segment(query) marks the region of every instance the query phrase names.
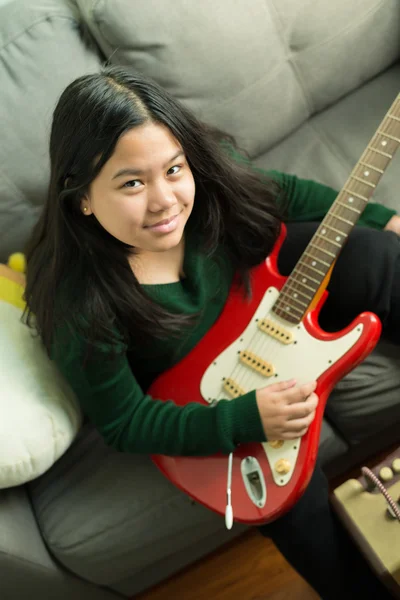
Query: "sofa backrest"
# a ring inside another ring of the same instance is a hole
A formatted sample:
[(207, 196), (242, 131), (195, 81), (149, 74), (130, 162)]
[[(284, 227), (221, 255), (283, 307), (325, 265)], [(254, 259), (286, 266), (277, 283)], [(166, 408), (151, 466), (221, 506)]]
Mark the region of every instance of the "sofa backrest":
[(200, 2), (181, 0), (134, 2), (127, 0), (108, 0), (104, 2), (76, 0), (91, 31), (110, 63), (131, 65), (152, 77), (191, 107), (205, 120), (233, 134), (252, 157), (257, 157), (287, 136), (313, 114), (322, 110), (393, 63), (400, 55), (400, 10), (398, 0), (206, 0)]
[(16, 0), (0, 5), (0, 262), (4, 262), (12, 251), (21, 251), (43, 204), (47, 189), (49, 176), (48, 157), (48, 142), (52, 113), (59, 96), (68, 83), (83, 73), (99, 70), (103, 60), (94, 42), (85, 41), (80, 30), (80, 18), (78, 8), (71, 3), (58, 0)]
[(5, 261), (11, 252), (21, 251), (44, 202), (49, 179), (48, 142), (52, 112), (59, 96), (68, 83), (81, 74), (98, 71), (105, 58), (111, 63), (132, 66), (152, 77), (195, 111), (199, 117), (233, 134), (252, 157), (257, 157), (286, 137), (314, 113), (320, 111), (386, 68), (400, 55), (400, 25), (398, 0), (247, 0), (203, 0), (199, 2), (184, 0), (110, 0), (100, 2), (92, 0), (7, 0), (0, 0), (0, 262)]

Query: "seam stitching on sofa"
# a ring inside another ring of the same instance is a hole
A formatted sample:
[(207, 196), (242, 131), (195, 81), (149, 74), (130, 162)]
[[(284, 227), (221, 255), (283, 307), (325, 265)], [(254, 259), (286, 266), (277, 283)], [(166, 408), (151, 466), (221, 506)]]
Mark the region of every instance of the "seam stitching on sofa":
[[(308, 93), (305, 85), (301, 76), (301, 73), (295, 64), (292, 59), (292, 54), (287, 46), (285, 39), (284, 39), (281, 27), (277, 26), (276, 29), (278, 33), (284, 53), (286, 61), (290, 66), (294, 76), (295, 77), (302, 92), (308, 113), (309, 118), (315, 111), (311, 97)], [(275, 14), (274, 18), (276, 24), (278, 20), (281, 25), (281, 21), (275, 4), (275, 0), (271, 0), (271, 5), (273, 8)]]
[(355, 29), (369, 17), (373, 13), (377, 12), (380, 7), (384, 4), (385, 0), (380, 0), (378, 3), (362, 14), (362, 18), (349, 24), (348, 26), (343, 28), (332, 36), (325, 39), (313, 45), (308, 46), (301, 52), (305, 54), (309, 52), (322, 47), (334, 40), (344, 33), (348, 33)]
[(344, 155), (339, 146), (332, 141), (327, 135), (325, 131), (321, 130), (316, 124), (312, 122), (308, 122), (307, 124), (315, 133), (323, 144), (325, 145), (335, 158), (337, 158), (343, 167), (350, 173), (354, 166), (354, 164), (350, 164), (350, 161), (346, 159)]
[(75, 19), (71, 16), (66, 16), (55, 14), (53, 15), (49, 14), (40, 17), (32, 23), (26, 28), (20, 31), (16, 34), (2, 46), (0, 48), (0, 55), (2, 54), (3, 50), (7, 49), (8, 46), (16, 41), (20, 37), (24, 34), (28, 32), (33, 28), (45, 21), (58, 19), (62, 19), (71, 21), (76, 24), (80, 25), (80, 22)]
[[(78, 541), (64, 545), (51, 541), (51, 536), (46, 533), (44, 527), (42, 530), (42, 535), (46, 543), (54, 554), (57, 552), (66, 552), (80, 548), (84, 548), (86, 544), (92, 542), (110, 531), (110, 527), (108, 526), (103, 529)], [(163, 501), (156, 506), (155, 506), (149, 511), (143, 511), (138, 514), (132, 519), (129, 520), (129, 526), (142, 519), (145, 513), (147, 517), (149, 513), (159, 510), (159, 507), (165, 503)], [(168, 503), (169, 503), (181, 498), (181, 493), (177, 493), (168, 499)], [(119, 525), (126, 529), (127, 525), (127, 520), (124, 521), (120, 521)], [(38, 522), (44, 521), (44, 519), (40, 513)], [(116, 523), (114, 524), (112, 528), (114, 531)]]
[[(22, 192), (16, 185), (5, 173), (0, 166), (0, 177), (6, 181), (11, 187), (15, 192), (17, 192), (20, 197), (25, 201), (26, 201), (25, 195)], [(29, 204), (33, 206), (30, 202)]]
[[(0, 549), (0, 555), (3, 555), (8, 558), (12, 556), (13, 560), (15, 560), (25, 564), (33, 566), (35, 569), (39, 569), (45, 572), (52, 572), (56, 571), (58, 575), (61, 569), (50, 555), (52, 561), (54, 561), (54, 565), (51, 567), (38, 563), (36, 563), (26, 558), (23, 558), (15, 554), (10, 554), (10, 553)], [(121, 593), (117, 591), (108, 589), (104, 586), (100, 586), (76, 574), (69, 569), (63, 566), (62, 571), (62, 576), (71, 578), (75, 584), (78, 582), (83, 585), (89, 586), (100, 587), (104, 588), (104, 591), (112, 593), (115, 596), (119, 596), (124, 599), (126, 596), (121, 595)]]

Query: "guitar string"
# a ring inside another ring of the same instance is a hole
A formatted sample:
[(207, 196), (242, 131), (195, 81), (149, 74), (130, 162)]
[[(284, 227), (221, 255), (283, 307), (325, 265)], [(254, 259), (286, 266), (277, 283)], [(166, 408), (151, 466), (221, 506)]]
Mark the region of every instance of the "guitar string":
[[(269, 351), (275, 347), (276, 349), (284, 345), (277, 340), (267, 334), (263, 334), (258, 328), (249, 341), (249, 344), (247, 350), (255, 354), (270, 363), (274, 353)], [(239, 361), (230, 376), (235, 383), (241, 387), (244, 387), (245, 392), (248, 391), (246, 384), (256, 375), (258, 375), (257, 372), (248, 367), (247, 367)], [(385, 134), (389, 135), (393, 135), (397, 132), (395, 127), (396, 123), (389, 123), (388, 130), (381, 129), (382, 133), (376, 132), (370, 142), (371, 147), (375, 141), (379, 142), (380, 137), (385, 137)], [(295, 278), (302, 275), (307, 276), (307, 273), (300, 271), (300, 268), (307, 268), (307, 266), (300, 263), (295, 266), (299, 268), (298, 272), (293, 273), (291, 281), (294, 290), (296, 290), (301, 293), (300, 288), (295, 285), (301, 283)], [(375, 159), (373, 150), (368, 148), (364, 151), (365, 157), (362, 155), (359, 162), (364, 158), (364, 162), (369, 164), (373, 163)], [(313, 245), (318, 253), (324, 244), (324, 240), (317, 237), (314, 241)], [(338, 205), (336, 215), (343, 217), (348, 209), (344, 206)], [(367, 168), (359, 164), (353, 169), (353, 174), (357, 176), (359, 175), (357, 168), (362, 171)], [(385, 170), (391, 159), (389, 159), (388, 164), (381, 166), (382, 170)], [(312, 259), (320, 262), (319, 258), (312, 255)], [(335, 215), (327, 215), (329, 219), (334, 219)], [(268, 380), (271, 378), (265, 378), (265, 385), (268, 385)], [(388, 142), (393, 141), (397, 144), (396, 141), (389, 138)], [(238, 373), (239, 375), (242, 370), (242, 377), (235, 375)], [(264, 318), (268, 318), (270, 314), (269, 312)], [(373, 178), (369, 179), (373, 184), (374, 182)], [(220, 395), (220, 397), (224, 395), (223, 390)], [(254, 388), (254, 386), (250, 386), (250, 390)], [(359, 185), (364, 185), (361, 181)], [(262, 379), (262, 374), (258, 376)], [(354, 191), (354, 193), (359, 193), (358, 191)], [(378, 176), (378, 183), (380, 179)], [(350, 232), (353, 228), (353, 227), (352, 225)], [(250, 345), (253, 343), (254, 347)], [(398, 103), (399, 99), (395, 102)], [(330, 223), (326, 223), (328, 226)]]

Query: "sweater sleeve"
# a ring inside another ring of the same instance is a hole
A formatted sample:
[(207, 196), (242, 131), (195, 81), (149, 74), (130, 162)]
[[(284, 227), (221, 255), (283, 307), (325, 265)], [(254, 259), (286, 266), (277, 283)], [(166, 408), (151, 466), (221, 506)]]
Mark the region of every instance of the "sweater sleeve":
[[(283, 173), (275, 170), (265, 170), (255, 166), (250, 160), (240, 152), (229, 142), (223, 141), (221, 145), (230, 157), (239, 164), (245, 165), (260, 175), (276, 181), (280, 186), (283, 193), (277, 200), (282, 202), (282, 207), (285, 212), (285, 220), (301, 222), (310, 221), (321, 221), (331, 207), (339, 192), (328, 186), (312, 180), (299, 178), (295, 175)], [(370, 201), (365, 208), (357, 223), (360, 226), (366, 226), (377, 229), (383, 229), (396, 211), (388, 208), (376, 202)]]
[(67, 342), (53, 344), (52, 358), (76, 395), (84, 414), (95, 426), (107, 444), (122, 452), (128, 452), (173, 455), (210, 455), (217, 452), (230, 453), (240, 443), (266, 441), (256, 401), (255, 390), (233, 400), (222, 400), (214, 407), (192, 402), (183, 407), (176, 405), (173, 400), (165, 401), (153, 398), (142, 391), (131, 370), (126, 354), (122, 353), (113, 358), (104, 351), (97, 350), (83, 368), (84, 342), (76, 334), (70, 336)]

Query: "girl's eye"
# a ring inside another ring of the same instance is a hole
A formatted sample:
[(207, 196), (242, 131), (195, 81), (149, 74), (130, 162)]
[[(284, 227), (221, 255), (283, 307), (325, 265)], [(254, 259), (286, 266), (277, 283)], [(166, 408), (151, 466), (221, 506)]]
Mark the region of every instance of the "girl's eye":
[[(123, 184), (123, 187), (126, 188), (135, 189), (139, 187), (143, 183), (139, 180), (129, 180)], [(179, 173), (182, 168), (183, 165), (176, 165), (172, 167), (167, 171), (167, 174), (172, 175)]]
[[(172, 175), (176, 174), (181, 170), (182, 166), (183, 165), (175, 165), (169, 169), (167, 173)], [(177, 169), (177, 170), (171, 173), (171, 172), (173, 169)]]
[(140, 187), (137, 185), (130, 185), (133, 184), (138, 184), (142, 183), (138, 180), (129, 180), (122, 186), (125, 187), (131, 188), (135, 188)]

